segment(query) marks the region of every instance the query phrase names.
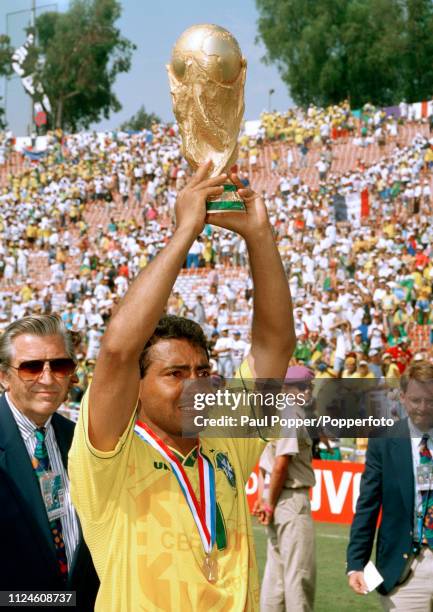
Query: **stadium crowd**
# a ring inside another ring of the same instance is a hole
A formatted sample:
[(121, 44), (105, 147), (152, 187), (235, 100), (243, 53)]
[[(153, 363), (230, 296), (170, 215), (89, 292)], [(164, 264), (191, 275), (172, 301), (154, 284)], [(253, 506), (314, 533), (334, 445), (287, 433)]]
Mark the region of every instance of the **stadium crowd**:
[[(298, 344), (291, 363), (310, 366), (318, 377), (386, 377), (392, 385), (413, 359), (429, 359), (432, 340), (433, 233), (431, 219), (431, 176), (433, 149), (429, 119), (414, 120), (402, 107), (399, 118), (369, 105), (354, 114), (346, 103), (326, 109), (291, 110), (286, 113), (263, 113), (258, 130), (240, 135), (239, 172), (243, 181), (257, 187), (264, 197), (286, 269), (295, 306), (295, 321)], [(71, 399), (78, 401), (90, 378), (107, 320), (133, 278), (166, 244), (173, 230), (173, 205), (190, 171), (182, 157), (176, 126), (161, 124), (139, 133), (79, 133), (71, 136), (56, 132), (48, 133), (46, 154), (32, 160), (19, 158), (19, 171), (10, 171), (19, 154), (13, 152), (10, 135), (3, 136), (0, 145), (1, 186), (0, 207), (0, 325), (33, 312), (60, 312), (68, 328), (76, 332), (80, 360), (79, 379)], [(245, 243), (235, 235), (208, 225), (191, 249), (166, 309), (170, 313), (190, 316), (204, 326), (211, 347), (215, 372), (230, 378), (250, 346), (247, 332), (252, 302), (252, 284), (247, 275)]]

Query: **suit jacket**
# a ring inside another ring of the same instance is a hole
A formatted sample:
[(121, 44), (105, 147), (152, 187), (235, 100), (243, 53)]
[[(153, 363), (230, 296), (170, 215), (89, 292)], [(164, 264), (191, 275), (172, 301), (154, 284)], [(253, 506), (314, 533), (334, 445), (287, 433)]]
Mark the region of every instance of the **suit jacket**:
[(347, 555), (347, 570), (361, 571), (370, 559), (379, 514), (382, 509), (382, 516), (379, 528), (376, 549), (376, 566), (385, 580), (378, 588), (379, 593), (386, 594), (396, 586), (403, 573), (412, 551), (414, 515), (414, 498), (415, 494), (411, 442), (406, 418), (395, 425), (389, 435), (369, 439), (365, 469), (361, 482), (360, 492), (352, 525)]
[[(94, 610), (94, 604), (99, 583), (88, 549), (83, 539), (80, 526), (80, 538), (70, 567), (66, 588), (60, 579), (54, 546), (44, 503), (41, 494), (38, 481), (23, 440), (11, 411), (4, 396), (0, 397), (0, 590), (77, 590), (77, 612), (90, 612)], [(69, 420), (55, 413), (52, 418), (52, 423), (63, 462), (66, 468), (75, 425)]]

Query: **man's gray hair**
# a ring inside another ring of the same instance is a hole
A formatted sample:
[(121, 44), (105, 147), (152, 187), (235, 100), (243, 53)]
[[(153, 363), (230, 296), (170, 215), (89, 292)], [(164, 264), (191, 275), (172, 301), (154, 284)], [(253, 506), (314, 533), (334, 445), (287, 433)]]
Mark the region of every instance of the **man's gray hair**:
[(60, 317), (55, 314), (38, 314), (24, 317), (13, 322), (8, 325), (0, 337), (0, 370), (5, 371), (13, 358), (12, 351), (13, 351), (12, 342), (16, 337), (26, 334), (42, 337), (47, 336), (60, 335), (63, 339), (68, 357), (76, 360), (75, 351), (72, 334), (68, 331)]

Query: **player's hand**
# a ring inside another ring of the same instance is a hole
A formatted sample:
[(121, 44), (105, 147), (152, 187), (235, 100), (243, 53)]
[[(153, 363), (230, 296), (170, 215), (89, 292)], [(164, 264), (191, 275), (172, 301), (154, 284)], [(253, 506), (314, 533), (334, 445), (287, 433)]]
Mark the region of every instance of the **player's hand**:
[(245, 203), (246, 212), (220, 212), (207, 215), (206, 222), (235, 232), (247, 240), (251, 237), (257, 236), (264, 230), (271, 230), (266, 207), (262, 198), (250, 188), (245, 187), (236, 174), (231, 174), (230, 178), (233, 183), (237, 187), (239, 195)]
[(349, 585), (355, 593), (360, 594), (366, 594), (369, 592), (366, 584), (364, 578), (364, 571), (356, 571), (351, 574), (348, 578)]
[(209, 196), (220, 196), (223, 192), (223, 185), (227, 180), (227, 175), (223, 174), (217, 177), (207, 178), (211, 167), (210, 161), (199, 167), (196, 173), (190, 180), (178, 195), (175, 208), (176, 222), (177, 229), (187, 229), (193, 233), (194, 237), (198, 236), (203, 229), (206, 216), (206, 201)]

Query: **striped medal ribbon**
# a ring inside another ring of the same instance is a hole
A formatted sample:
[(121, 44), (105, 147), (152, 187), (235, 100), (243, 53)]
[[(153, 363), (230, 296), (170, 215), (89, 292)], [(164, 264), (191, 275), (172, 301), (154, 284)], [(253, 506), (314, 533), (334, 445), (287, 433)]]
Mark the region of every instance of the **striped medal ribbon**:
[(218, 578), (218, 571), (216, 559), (211, 555), (216, 539), (216, 501), (214, 468), (209, 459), (202, 455), (199, 444), (197, 458), (199, 476), (200, 502), (197, 497), (182, 464), (170, 448), (142, 421), (137, 421), (135, 425), (134, 430), (138, 437), (158, 451), (163, 458), (168, 462), (178, 482), (195, 522), (201, 539), (205, 554), (203, 565), (203, 572), (207, 580), (212, 583), (216, 582)]

